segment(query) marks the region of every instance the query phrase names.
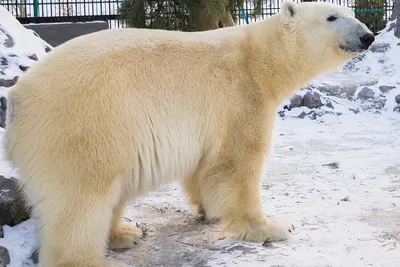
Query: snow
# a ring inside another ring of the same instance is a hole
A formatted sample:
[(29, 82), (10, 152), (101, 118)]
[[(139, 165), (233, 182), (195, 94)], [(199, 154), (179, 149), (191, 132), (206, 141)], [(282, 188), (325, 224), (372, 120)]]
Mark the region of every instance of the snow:
[[(273, 244), (269, 247), (264, 247), (258, 244), (217, 240), (225, 236), (219, 223), (199, 223), (193, 208), (188, 205), (179, 185), (171, 184), (158, 191), (131, 203), (126, 214), (133, 222), (145, 222), (150, 228), (152, 232), (133, 249), (122, 252), (109, 252), (110, 257), (121, 259), (133, 266), (157, 266), (174, 262), (179, 266), (261, 266), (309, 267), (326, 266), (366, 266), (393, 267), (400, 261), (400, 168), (398, 147), (400, 142), (396, 137), (400, 129), (400, 121), (396, 117), (368, 114), (333, 117), (323, 123), (307, 120), (277, 120), (274, 150), (268, 164), (263, 186), (263, 199), (265, 212), (273, 217), (290, 221), (296, 226), (296, 232), (291, 240)], [(0, 245), (7, 246), (14, 260), (10, 267), (29, 266), (27, 258), (33, 250), (36, 241), (33, 222), (30, 220), (25, 223), (11, 228), (5, 227), (5, 238), (0, 240)], [(325, 164), (338, 162), (338, 169), (333, 169)]]
[[(24, 73), (19, 67), (20, 66), (30, 67), (37, 62), (28, 57), (35, 54), (39, 60), (46, 55), (45, 51), (46, 47), (51, 48), (51, 46), (40, 38), (31, 30), (24, 28), (4, 7), (0, 5), (0, 58), (6, 58), (8, 63), (5, 68), (2, 64), (0, 67), (0, 79), (6, 79), (11, 80), (16, 76), (18, 77)], [(13, 37), (13, 43), (12, 47), (6, 47), (2, 45), (9, 36)], [(0, 96), (6, 96), (8, 91), (7, 88), (0, 86)]]
[[(265, 213), (270, 216), (292, 222), (296, 228), (293, 238), (287, 241), (265, 245), (230, 241), (217, 222), (202, 221), (187, 201), (179, 185), (175, 183), (168, 185), (157, 191), (130, 203), (126, 213), (129, 223), (144, 223), (150, 227), (148, 235), (133, 249), (121, 251), (107, 251), (108, 256), (125, 262), (132, 266), (207, 266), (214, 267), (237, 266), (282, 266), (286, 267), (357, 266), (393, 267), (400, 264), (400, 155), (399, 148), (400, 114), (392, 111), (395, 105), (394, 96), (399, 93), (400, 41), (386, 27), (375, 43), (388, 43), (392, 47), (385, 53), (368, 52), (355, 69), (340, 72), (315, 79), (312, 84), (329, 84), (333, 85), (375, 83), (370, 87), (377, 92), (379, 85), (393, 85), (398, 87), (386, 93), (387, 103), (381, 112), (362, 112), (356, 115), (348, 109), (361, 107), (359, 102), (323, 95), (327, 99), (335, 101), (335, 111), (341, 111), (341, 116), (325, 114), (320, 120), (291, 118), (308, 108), (294, 108), (285, 119), (277, 118), (274, 136), (274, 148), (268, 161), (262, 189), (262, 195)], [(30, 257), (37, 244), (34, 220), (31, 219), (13, 227), (4, 226), (4, 238), (0, 238), (0, 245), (8, 248), (12, 261), (9, 267), (34, 267)], [(16, 41), (15, 53), (40, 52), (45, 44), (9, 20), (0, 19), (0, 23), (11, 23), (5, 25)], [(0, 175), (10, 177), (17, 175), (0, 154)], [(0, 129), (0, 143), (4, 131)], [(385, 59), (384, 65), (378, 62)], [(0, 18), (4, 15), (0, 9)]]

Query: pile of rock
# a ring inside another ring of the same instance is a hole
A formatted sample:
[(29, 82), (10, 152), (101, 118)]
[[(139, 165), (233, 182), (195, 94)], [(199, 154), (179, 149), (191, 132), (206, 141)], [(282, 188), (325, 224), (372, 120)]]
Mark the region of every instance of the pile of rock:
[[(15, 178), (6, 178), (0, 175), (0, 238), (4, 238), (3, 225), (13, 226), (18, 224), (30, 218), (30, 209), (26, 203), (22, 192), (19, 187), (18, 182)], [(10, 259), (7, 248), (0, 246), (0, 266), (4, 266), (10, 263)]]
[[(0, 127), (6, 127), (5, 122), (7, 106), (7, 98), (8, 89), (15, 85), (21, 75), (41, 58), (51, 51), (52, 47), (37, 36), (34, 32), (23, 27), (4, 7), (0, 6)], [(19, 186), (17, 179), (0, 176), (0, 239), (6, 235), (3, 230), (3, 225), (14, 226), (30, 218), (30, 209), (27, 205)], [(10, 263), (10, 257), (7, 248), (0, 246), (0, 266), (5, 266)]]
[(20, 24), (4, 7), (0, 6), (0, 105), (0, 127), (5, 127), (6, 96), (9, 88), (15, 85), (21, 75), (47, 53), (51, 51), (52, 47), (40, 38), (34, 31), (27, 29)]

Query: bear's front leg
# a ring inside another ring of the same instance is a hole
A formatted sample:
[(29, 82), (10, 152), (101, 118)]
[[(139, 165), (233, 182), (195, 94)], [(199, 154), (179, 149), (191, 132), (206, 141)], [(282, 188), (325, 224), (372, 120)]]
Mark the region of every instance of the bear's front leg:
[(269, 218), (263, 214), (261, 196), (262, 173), (264, 156), (264, 151), (256, 146), (244, 146), (237, 149), (231, 146), (232, 150), (227, 150), (222, 152), (213, 166), (207, 173), (206, 177), (202, 180), (203, 203), (209, 217), (218, 217), (225, 224), (228, 231), (234, 234), (236, 239), (254, 242), (275, 241), (285, 240), (291, 237), (294, 227), (291, 223), (276, 220)]

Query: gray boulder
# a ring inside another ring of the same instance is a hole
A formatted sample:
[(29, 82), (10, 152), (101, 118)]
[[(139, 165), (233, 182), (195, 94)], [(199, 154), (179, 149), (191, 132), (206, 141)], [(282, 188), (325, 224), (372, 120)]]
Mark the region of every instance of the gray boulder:
[(303, 105), (311, 109), (318, 108), (322, 106), (323, 105), (319, 94), (317, 92), (311, 93), (312, 92), (308, 92), (304, 95), (303, 100)]
[(0, 87), (5, 87), (7, 88), (12, 86), (15, 85), (18, 79), (18, 77), (16, 76), (12, 79), (0, 79)]
[(35, 249), (31, 255), (30, 258), (34, 264), (38, 264), (39, 260), (39, 249), (38, 247), (36, 248)]
[(375, 94), (373, 90), (371, 88), (367, 87), (363, 87), (361, 91), (360, 91), (357, 96), (359, 98), (357, 99), (366, 100), (374, 98)]
[(0, 225), (6, 225), (13, 226), (18, 224), (30, 218), (30, 209), (27, 205), (23, 193), (18, 184), (18, 181), (14, 178), (8, 179), (0, 175)]
[(5, 97), (1, 97), (0, 100), (0, 127), (6, 128), (5, 127), (6, 123), (6, 119), (7, 103), (7, 99)]
[(0, 238), (3, 238), (4, 236), (3, 226), (1, 224), (0, 226)]
[(391, 90), (396, 88), (396, 86), (389, 86), (381, 85), (383, 86), (379, 86), (379, 88), (382, 93), (386, 93), (390, 91)]
[(372, 45), (371, 44), (370, 50), (371, 52), (378, 53), (384, 53), (388, 51), (390, 47), (390, 44), (386, 43), (376, 43)]
[(5, 30), (0, 28), (0, 32), (2, 32), (5, 36), (6, 37), (4, 42), (3, 45), (5, 48), (9, 48), (13, 47), (15, 43), (13, 39)]
[(300, 107), (303, 106), (303, 100), (302, 96), (298, 95), (294, 95), (290, 100), (291, 104), (290, 103), (290, 108)]
[(395, 100), (397, 104), (400, 104), (400, 94), (399, 94), (395, 96)]
[(10, 264), (10, 258), (8, 249), (2, 246), (0, 246), (0, 266), (3, 267), (8, 266), (6, 265)]

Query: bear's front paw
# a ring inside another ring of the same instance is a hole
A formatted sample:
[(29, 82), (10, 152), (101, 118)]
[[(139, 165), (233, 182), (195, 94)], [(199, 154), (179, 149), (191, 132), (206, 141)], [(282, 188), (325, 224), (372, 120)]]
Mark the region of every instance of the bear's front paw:
[(282, 241), (291, 238), (294, 232), (295, 228), (293, 224), (284, 221), (269, 219), (269, 217), (266, 221), (267, 228), (263, 231), (266, 231), (267, 235), (267, 238), (263, 241), (271, 242)]
[(116, 229), (112, 229), (110, 236), (110, 243), (109, 247), (112, 249), (119, 249), (132, 248), (136, 243), (143, 235), (143, 233), (141, 229), (135, 226), (133, 226), (126, 224), (122, 224)]
[(266, 217), (260, 220), (247, 222), (240, 225), (235, 225), (237, 236), (237, 238), (245, 241), (256, 242), (274, 242), (286, 240), (292, 237), (295, 227), (290, 223), (284, 221), (274, 220)]

